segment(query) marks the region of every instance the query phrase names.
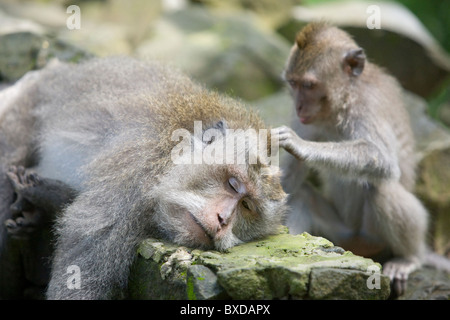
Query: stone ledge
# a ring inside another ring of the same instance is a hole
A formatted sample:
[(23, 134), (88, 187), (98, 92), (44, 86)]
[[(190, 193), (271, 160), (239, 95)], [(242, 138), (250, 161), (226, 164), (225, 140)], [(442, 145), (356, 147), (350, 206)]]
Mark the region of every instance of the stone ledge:
[[(300, 235), (279, 234), (231, 248), (227, 252), (205, 251), (178, 246), (153, 239), (144, 240), (138, 250), (138, 258), (131, 273), (129, 290), (131, 299), (388, 299), (390, 292), (389, 278), (381, 274), (374, 274), (373, 270), (381, 271), (381, 266), (370, 259), (357, 256), (334, 245), (326, 239), (304, 233)], [(376, 283), (374, 279), (379, 279), (379, 289), (369, 289), (368, 284)]]

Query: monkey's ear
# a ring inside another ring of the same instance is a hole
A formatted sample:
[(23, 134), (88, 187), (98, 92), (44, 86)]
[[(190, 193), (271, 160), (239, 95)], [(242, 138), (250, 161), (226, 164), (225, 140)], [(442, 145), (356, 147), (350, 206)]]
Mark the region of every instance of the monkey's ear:
[[(227, 124), (225, 120), (219, 120), (203, 131), (203, 139), (204, 145), (206, 145), (210, 144), (216, 140), (217, 138), (217, 134), (221, 135), (222, 137), (226, 135), (226, 131), (228, 128)], [(212, 129), (214, 130), (209, 130)]]
[(344, 58), (343, 66), (346, 73), (353, 76), (359, 76), (363, 71), (365, 63), (366, 57), (363, 49), (361, 48), (357, 48), (359, 49), (354, 49), (347, 52)]
[(214, 124), (211, 128), (212, 128), (216, 129), (220, 131), (225, 135), (226, 131), (227, 128), (228, 130), (228, 126), (225, 120), (220, 120)]

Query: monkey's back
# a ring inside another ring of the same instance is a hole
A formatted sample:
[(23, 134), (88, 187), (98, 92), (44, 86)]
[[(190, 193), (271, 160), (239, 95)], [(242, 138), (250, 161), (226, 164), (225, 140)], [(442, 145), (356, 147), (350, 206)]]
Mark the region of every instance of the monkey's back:
[[(415, 149), (415, 142), (413, 132), (411, 127), (410, 118), (405, 105), (405, 99), (400, 85), (395, 78), (380, 68), (374, 65), (369, 63), (367, 67), (371, 69), (370, 75), (371, 75), (370, 83), (375, 93), (366, 97), (369, 99), (366, 106), (370, 106), (365, 112), (375, 112), (371, 117), (377, 120), (373, 127), (380, 127), (379, 131), (391, 132), (393, 136), (385, 135), (388, 140), (385, 145), (391, 147), (390, 152), (396, 156), (400, 171), (400, 181), (407, 190), (413, 190), (415, 183), (416, 159), (414, 155)], [(382, 120), (387, 122), (387, 126), (383, 126)]]
[[(78, 65), (64, 65), (45, 71), (37, 87), (33, 113), (36, 120), (37, 145), (39, 157), (39, 173), (43, 176), (64, 181), (77, 188), (83, 184), (83, 170), (91, 162), (100, 158), (107, 159), (109, 153), (120, 149), (126, 162), (127, 150), (135, 156), (142, 154), (142, 162), (149, 161), (148, 155), (153, 153), (155, 158), (170, 162), (169, 144), (175, 146), (178, 141), (172, 141), (171, 136), (174, 130), (183, 128), (193, 132), (194, 121), (202, 121), (204, 129), (218, 121), (226, 118), (228, 127), (232, 129), (261, 128), (265, 126), (256, 114), (247, 110), (237, 101), (207, 90), (176, 70), (154, 63), (147, 64), (130, 58), (97, 59)], [(152, 163), (152, 170), (158, 171), (158, 163)], [(160, 162), (161, 168), (166, 166)], [(135, 150), (142, 150), (141, 154)]]

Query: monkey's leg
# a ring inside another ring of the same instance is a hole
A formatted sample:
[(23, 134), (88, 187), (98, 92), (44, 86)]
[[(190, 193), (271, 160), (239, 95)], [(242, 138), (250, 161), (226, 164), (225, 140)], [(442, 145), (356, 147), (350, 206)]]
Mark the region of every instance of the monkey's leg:
[(366, 231), (371, 232), (376, 232), (385, 242), (394, 256), (392, 260), (387, 261), (384, 265), (383, 273), (389, 276), (393, 282), (395, 292), (399, 295), (403, 294), (406, 288), (407, 281), (409, 274), (421, 266), (425, 252), (425, 238), (427, 227), (427, 219), (428, 215), (426, 210), (418, 199), (404, 188), (399, 182), (393, 181), (389, 181), (381, 184), (371, 196), (365, 206), (365, 213), (369, 215), (369, 219), (370, 223), (365, 226)]
[(336, 244), (338, 244), (339, 240), (347, 237), (353, 233), (348, 227), (344, 225), (331, 204), (308, 182), (304, 182), (298, 186), (297, 190), (291, 194), (288, 204), (291, 209), (286, 222), (291, 234), (297, 234), (305, 231), (315, 235), (325, 237)]
[(282, 168), (288, 173), (283, 179), (283, 187), (289, 195), (288, 201), (288, 205), (290, 209), (286, 219), (286, 223), (291, 234), (298, 234), (304, 232), (308, 232), (314, 235), (323, 236), (336, 243), (339, 239), (347, 237), (352, 232), (342, 222), (331, 203), (316, 190), (313, 185), (306, 180), (309, 168), (301, 161), (294, 157), (288, 155)]
[(7, 175), (17, 195), (16, 201), (11, 206), (12, 218), (5, 221), (8, 233), (18, 237), (26, 237), (42, 225), (48, 225), (53, 221), (56, 214), (67, 204), (73, 201), (76, 194), (74, 190), (62, 182), (50, 179), (44, 179), (39, 177), (36, 173), (26, 170), (22, 167), (13, 167), (8, 170)]
[(6, 175), (6, 168), (0, 165), (0, 299), (17, 299), (22, 298), (22, 295), (25, 284), (25, 280), (23, 268), (21, 266), (21, 255), (20, 244), (17, 240), (13, 239), (9, 236), (6, 228), (4, 222), (12, 217), (10, 206), (14, 199), (14, 191)]

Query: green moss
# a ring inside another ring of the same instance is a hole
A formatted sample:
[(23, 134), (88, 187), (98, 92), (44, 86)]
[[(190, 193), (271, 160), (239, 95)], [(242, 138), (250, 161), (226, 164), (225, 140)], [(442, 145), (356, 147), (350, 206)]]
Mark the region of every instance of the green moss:
[[(389, 279), (381, 275), (388, 284), (380, 291), (367, 291), (365, 283), (367, 268), (375, 263), (370, 259), (366, 259), (334, 246), (330, 241), (304, 233), (300, 235), (292, 235), (283, 233), (230, 248), (227, 252), (192, 250), (153, 240), (144, 241), (139, 250), (151, 264), (165, 266), (164, 272), (160, 271), (156, 276), (163, 277), (162, 281), (152, 279), (152, 289), (156, 283), (160, 283), (162, 292), (167, 293), (168, 284), (180, 288), (184, 287), (184, 293), (188, 299), (213, 299), (224, 296), (235, 299), (328, 298), (359, 298), (363, 299), (384, 298), (389, 294)], [(333, 288), (325, 288), (327, 284), (320, 279), (325, 275), (340, 276), (333, 280)], [(315, 280), (314, 287), (311, 287), (311, 275), (314, 270), (324, 270)]]
[(194, 289), (194, 283), (193, 278), (189, 278), (189, 276), (186, 281), (186, 285), (187, 295), (188, 300), (197, 300)]
[(365, 271), (369, 265), (375, 264), (372, 260), (363, 258), (344, 251), (339, 248), (334, 250), (334, 245), (326, 239), (304, 233), (299, 235), (280, 234), (268, 237), (262, 240), (247, 243), (229, 249), (226, 254), (211, 252), (205, 252), (199, 256), (199, 262), (217, 272), (219, 284), (224, 288), (231, 297), (238, 299), (267, 299), (280, 298), (288, 296), (295, 297), (306, 297), (308, 292), (309, 275), (312, 269), (317, 268), (331, 267), (347, 269), (353, 269), (357, 272)]

